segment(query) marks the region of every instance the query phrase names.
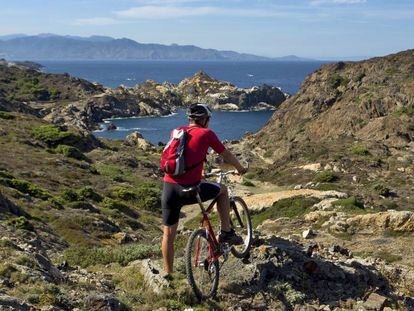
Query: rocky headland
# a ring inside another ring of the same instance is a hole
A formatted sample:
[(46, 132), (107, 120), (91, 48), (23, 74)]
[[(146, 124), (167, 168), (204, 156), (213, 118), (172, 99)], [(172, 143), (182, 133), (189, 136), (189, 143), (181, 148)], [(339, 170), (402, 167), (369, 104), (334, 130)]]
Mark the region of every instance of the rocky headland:
[(220, 81), (210, 77), (205, 72), (200, 72), (176, 85), (167, 82), (160, 83), (150, 80), (132, 87), (120, 86), (114, 89), (107, 88), (95, 83), (91, 83), (83, 79), (72, 77), (66, 74), (49, 74), (41, 72), (32, 63), (11, 63), (3, 60), (0, 64), (0, 102), (2, 109), (12, 111), (25, 111), (42, 117), (46, 120), (59, 125), (74, 126), (86, 132), (97, 128), (98, 123), (105, 119), (119, 117), (150, 116), (158, 116), (170, 114), (178, 109), (182, 109), (195, 102), (208, 104), (215, 110), (264, 110), (275, 109), (289, 96), (276, 87), (265, 85), (248, 89), (238, 88), (227, 82)]

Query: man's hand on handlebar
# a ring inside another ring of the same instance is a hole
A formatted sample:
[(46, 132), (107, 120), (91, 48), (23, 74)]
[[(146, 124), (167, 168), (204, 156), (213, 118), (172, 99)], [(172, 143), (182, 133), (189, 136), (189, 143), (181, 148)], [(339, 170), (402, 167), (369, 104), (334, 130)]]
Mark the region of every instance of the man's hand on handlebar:
[(240, 175), (244, 175), (248, 170), (248, 168), (242, 166), (239, 168), (237, 168), (238, 174)]

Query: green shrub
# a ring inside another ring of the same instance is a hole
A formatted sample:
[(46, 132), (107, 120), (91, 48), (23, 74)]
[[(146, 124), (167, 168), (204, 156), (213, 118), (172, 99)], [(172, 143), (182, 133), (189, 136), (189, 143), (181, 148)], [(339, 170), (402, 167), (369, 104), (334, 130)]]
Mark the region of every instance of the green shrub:
[(157, 245), (148, 245), (136, 244), (134, 245), (129, 245), (116, 248), (111, 247), (93, 248), (78, 247), (67, 249), (64, 253), (64, 258), (68, 261), (70, 265), (77, 265), (83, 267), (93, 266), (99, 264), (105, 265), (112, 263), (118, 263), (124, 266), (135, 260), (153, 257), (160, 255), (160, 247)]
[(28, 230), (29, 231), (33, 231), (34, 229), (33, 225), (23, 216), (20, 216), (20, 217), (9, 219), (7, 222), (7, 224), (12, 226), (18, 229)]
[(129, 189), (121, 187), (116, 187), (111, 190), (111, 194), (116, 197), (126, 201), (130, 201), (138, 199), (137, 198), (137, 194), (133, 191)]
[(368, 149), (365, 146), (357, 144), (355, 145), (353, 145), (350, 149), (351, 153), (357, 155), (365, 156), (370, 155), (370, 153)]
[(5, 170), (6, 169), (0, 168), (0, 177), (2, 178), (9, 179), (13, 179), (14, 177), (14, 176)]
[(72, 132), (62, 130), (59, 126), (53, 125), (46, 125), (33, 129), (33, 133), (36, 138), (42, 141), (51, 147), (55, 147), (61, 144), (63, 145), (67, 145), (71, 146), (75, 145), (80, 144), (82, 140), (81, 136)]
[(59, 209), (59, 210), (64, 208), (64, 202), (62, 198), (56, 197), (52, 197), (48, 199), (48, 201), (53, 208)]
[(319, 201), (314, 198), (309, 198), (301, 196), (297, 196), (299, 197), (288, 198), (280, 200), (275, 203), (270, 207), (261, 212), (255, 213), (252, 210), (252, 220), (253, 228), (260, 224), (267, 219), (274, 219), (282, 217), (295, 218), (303, 216), (307, 212), (310, 210), (308, 209)]
[(354, 213), (358, 214), (363, 213), (365, 212), (363, 203), (354, 196), (351, 196), (351, 197), (343, 199), (339, 199), (339, 200), (333, 202), (333, 206), (339, 206), (345, 211), (349, 213)]
[(373, 190), (380, 195), (386, 197), (390, 195), (391, 193), (391, 191), (386, 185), (379, 183), (373, 185)]
[(13, 188), (18, 190), (23, 193), (29, 194), (31, 196), (44, 200), (48, 200), (51, 196), (49, 192), (32, 184), (26, 180), (13, 178), (14, 179), (11, 179), (7, 180), (8, 185)]
[(333, 182), (337, 180), (338, 178), (334, 173), (330, 172), (321, 172), (315, 175), (314, 179), (315, 182), (326, 183)]
[(102, 196), (95, 191), (92, 187), (88, 186), (87, 186), (78, 190), (78, 194), (79, 198), (84, 199), (82, 200), (88, 199), (97, 202), (101, 202), (103, 198), (102, 197)]
[(11, 119), (15, 119), (15, 116), (9, 113), (10, 112), (0, 111), (0, 119), (11, 120)]
[(71, 189), (65, 189), (62, 193), (61, 197), (66, 201), (71, 202), (77, 201), (81, 199), (80, 198), (77, 192)]
[(340, 75), (338, 73), (334, 73), (328, 80), (328, 82), (331, 88), (337, 88), (340, 86), (345, 86), (349, 83), (349, 79), (348, 78), (344, 78)]
[(414, 106), (410, 106), (408, 107), (403, 107), (399, 108), (393, 112), (393, 115), (397, 117), (399, 117), (405, 114), (408, 116), (414, 116)]
[(77, 148), (72, 146), (64, 145), (58, 145), (55, 150), (58, 153), (62, 154), (67, 157), (73, 158), (79, 160), (85, 160), (86, 158), (86, 156)]
[(123, 213), (134, 218), (138, 217), (138, 214), (128, 206), (116, 200), (111, 198), (105, 197), (102, 202), (105, 208), (112, 210), (115, 210)]
[(161, 189), (158, 187), (154, 185), (148, 184), (141, 184), (137, 189), (136, 193), (137, 195), (137, 199), (136, 204), (138, 208), (142, 208), (151, 211), (158, 211), (160, 210), (161, 202)]
[(254, 183), (247, 179), (243, 179), (243, 180), (241, 184), (245, 186), (251, 187), (255, 187), (255, 184)]
[(73, 209), (90, 210), (94, 209), (94, 208), (90, 203), (83, 201), (74, 201), (76, 202), (72, 202), (68, 203), (68, 207)]

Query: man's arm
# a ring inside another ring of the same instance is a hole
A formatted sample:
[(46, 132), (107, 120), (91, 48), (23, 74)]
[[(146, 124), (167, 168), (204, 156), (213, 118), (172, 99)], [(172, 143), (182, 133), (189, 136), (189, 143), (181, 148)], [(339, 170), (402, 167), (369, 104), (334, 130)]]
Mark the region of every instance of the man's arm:
[(247, 172), (247, 169), (241, 165), (237, 158), (234, 156), (232, 152), (231, 152), (227, 149), (225, 149), (220, 155), (222, 156), (225, 162), (230, 164), (235, 167), (239, 174), (242, 175)]

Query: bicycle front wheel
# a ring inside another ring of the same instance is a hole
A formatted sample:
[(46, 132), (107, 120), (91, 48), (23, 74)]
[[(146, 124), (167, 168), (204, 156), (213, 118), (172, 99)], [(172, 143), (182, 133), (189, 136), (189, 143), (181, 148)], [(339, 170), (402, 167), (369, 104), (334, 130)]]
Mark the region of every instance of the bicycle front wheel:
[(214, 296), (217, 291), (219, 280), (219, 264), (217, 259), (213, 261), (214, 255), (214, 245), (207, 235), (205, 229), (199, 229), (194, 231), (190, 237), (186, 249), (186, 254), (185, 258), (186, 262), (186, 270), (188, 281), (196, 297), (201, 301)]
[(242, 237), (244, 242), (242, 245), (235, 246), (235, 245), (232, 246), (231, 251), (234, 256), (238, 258), (242, 258), (246, 257), (249, 253), (251, 245), (253, 232), (252, 227), (250, 215), (247, 205), (244, 200), (240, 197), (232, 197), (230, 203), (231, 203), (230, 214), (230, 223), (231, 227), (235, 230), (236, 234)]

